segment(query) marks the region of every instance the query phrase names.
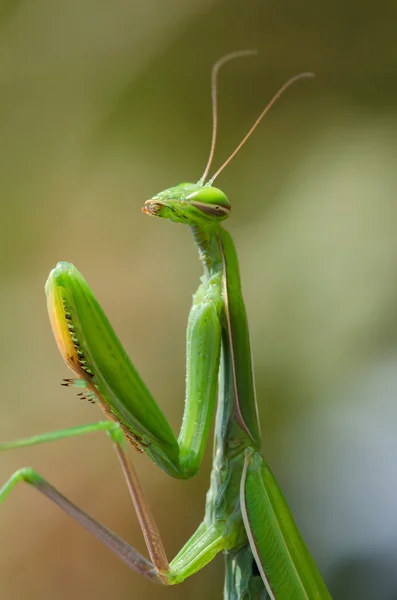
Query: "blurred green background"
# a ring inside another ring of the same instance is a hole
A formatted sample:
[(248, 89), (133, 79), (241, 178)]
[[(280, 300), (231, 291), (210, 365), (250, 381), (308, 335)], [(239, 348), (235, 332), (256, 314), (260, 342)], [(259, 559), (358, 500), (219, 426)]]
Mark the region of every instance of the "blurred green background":
[[(58, 353), (48, 323), (43, 286), (48, 273), (58, 260), (72, 261), (86, 277), (137, 366), (176, 430), (180, 427), (184, 391), (184, 334), (191, 298), (201, 270), (188, 229), (145, 217), (141, 212), (143, 202), (158, 191), (184, 180), (197, 180), (205, 167), (212, 129), (208, 79), (213, 61), (229, 51), (255, 47), (260, 55), (229, 63), (220, 75), (220, 123), (215, 168), (227, 157), (281, 83), (299, 71), (314, 70), (316, 79), (299, 83), (282, 98), (238, 157), (216, 181), (233, 203), (229, 227), (238, 248), (250, 324), (263, 432), (263, 449), (336, 599), (397, 599), (397, 237), (397, 49), (396, 45), (397, 3), (389, 1), (328, 3), (263, 0), (123, 0), (103, 1), (10, 0), (0, 3), (1, 350), (1, 382), (0, 439), (9, 439), (101, 419), (98, 409), (58, 384), (69, 374)], [(93, 538), (26, 485), (18, 487), (0, 510), (0, 597), (8, 600), (165, 598), (220, 599), (222, 594), (223, 564), (221, 557), (181, 586), (169, 590), (154, 586), (132, 573)], [(0, 457), (1, 482), (20, 466), (32, 465), (70, 498), (145, 552), (144, 546), (111, 445), (103, 434), (9, 453)], [(171, 557), (200, 523), (212, 456), (209, 448), (201, 473), (189, 483), (170, 480), (144, 457), (132, 454)]]

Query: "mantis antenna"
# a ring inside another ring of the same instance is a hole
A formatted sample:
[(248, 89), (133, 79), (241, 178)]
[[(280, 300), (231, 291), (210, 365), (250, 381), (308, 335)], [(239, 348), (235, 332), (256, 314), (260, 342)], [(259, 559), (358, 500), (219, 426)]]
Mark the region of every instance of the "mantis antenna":
[(217, 97), (218, 89), (218, 73), (221, 67), (226, 63), (236, 58), (258, 54), (257, 50), (243, 50), (241, 51), (236, 51), (228, 54), (220, 58), (214, 65), (212, 69), (211, 78), (212, 115), (212, 121), (213, 125), (212, 130), (212, 137), (210, 153), (205, 170), (200, 180), (203, 184), (207, 176), (213, 160), (215, 149), (217, 135), (218, 121)]
[(246, 135), (240, 143), (228, 158), (223, 164), (216, 172), (209, 181), (211, 185), (218, 176), (236, 155), (246, 142), (255, 130), (265, 116), (280, 97), (287, 89), (297, 81), (304, 78), (310, 78), (314, 77), (314, 74), (309, 72), (303, 72), (289, 79), (277, 92), (262, 112)]
[[(235, 58), (248, 55), (257, 54), (257, 52), (252, 50), (240, 51), (231, 53), (223, 57), (216, 62), (212, 70), (211, 86), (212, 92), (213, 124), (212, 140), (210, 154), (206, 168), (200, 182), (204, 182), (208, 174), (214, 154), (217, 134), (217, 82), (218, 72), (221, 66), (227, 62)], [(218, 176), (237, 154), (247, 141), (265, 116), (285, 91), (297, 81), (306, 78), (312, 78), (315, 74), (308, 72), (303, 72), (291, 78), (285, 83), (281, 87), (267, 105), (240, 143), (228, 158), (210, 179), (208, 183), (210, 186)]]

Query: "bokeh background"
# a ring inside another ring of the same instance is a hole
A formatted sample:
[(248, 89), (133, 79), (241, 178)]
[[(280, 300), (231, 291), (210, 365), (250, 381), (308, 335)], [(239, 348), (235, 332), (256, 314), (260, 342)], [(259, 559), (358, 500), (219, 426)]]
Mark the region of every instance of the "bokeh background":
[[(283, 488), (297, 520), (336, 599), (397, 599), (397, 172), (397, 3), (337, 0), (331, 3), (260, 0), (85, 0), (4, 0), (0, 6), (0, 250), (1, 378), (0, 439), (9, 439), (98, 420), (99, 410), (58, 384), (69, 374), (58, 353), (48, 324), (43, 287), (48, 273), (58, 260), (72, 261), (84, 273), (137, 366), (176, 430), (180, 427), (184, 391), (184, 334), (191, 298), (201, 270), (188, 229), (145, 217), (140, 211), (144, 201), (158, 191), (183, 180), (197, 180), (204, 169), (211, 137), (209, 77), (212, 62), (231, 50), (256, 48), (260, 55), (227, 64), (220, 77), (220, 127), (215, 166), (222, 163), (282, 82), (299, 71), (314, 70), (316, 79), (299, 83), (282, 98), (238, 157), (216, 181), (232, 200), (233, 212), (227, 225), (237, 243), (251, 331), (263, 431), (263, 450)], [(20, 485), (0, 509), (0, 600), (170, 598), (221, 599), (223, 580), (222, 557), (179, 587), (168, 589), (154, 586), (130, 572), (109, 551), (33, 490)], [(145, 552), (144, 546), (114, 454), (106, 435), (98, 435), (3, 454), (0, 458), (1, 482), (20, 466), (31, 465), (77, 503)], [(210, 447), (199, 475), (190, 482), (172, 481), (144, 457), (132, 455), (172, 557), (201, 520), (211, 461)]]

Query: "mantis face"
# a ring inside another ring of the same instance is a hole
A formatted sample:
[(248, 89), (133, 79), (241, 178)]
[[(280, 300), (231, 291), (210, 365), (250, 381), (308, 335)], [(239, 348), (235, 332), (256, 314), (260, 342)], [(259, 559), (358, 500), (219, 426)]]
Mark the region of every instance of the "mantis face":
[(207, 225), (211, 223), (216, 223), (228, 217), (231, 211), (231, 205), (225, 194), (219, 189), (208, 185), (204, 186), (200, 183), (195, 184), (191, 183), (182, 183), (159, 193), (146, 202), (142, 210), (146, 214), (169, 219), (175, 222), (184, 223), (192, 226), (197, 225)]

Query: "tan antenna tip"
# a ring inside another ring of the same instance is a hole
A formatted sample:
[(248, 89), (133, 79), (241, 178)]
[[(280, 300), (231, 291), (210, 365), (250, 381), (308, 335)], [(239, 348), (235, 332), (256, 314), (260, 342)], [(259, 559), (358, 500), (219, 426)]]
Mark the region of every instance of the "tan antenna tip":
[(226, 63), (236, 58), (254, 55), (258, 53), (256, 50), (243, 50), (239, 51), (235, 51), (227, 54), (220, 58), (213, 66), (211, 74), (211, 86), (212, 108), (212, 121), (213, 125), (212, 130), (212, 138), (210, 151), (208, 160), (203, 174), (199, 181), (203, 183), (207, 176), (214, 156), (217, 134), (218, 122), (217, 99), (217, 95), (218, 73), (221, 67)]
[(303, 72), (291, 78), (284, 83), (266, 106), (244, 138), (229, 157), (209, 180), (209, 184), (212, 184), (217, 177), (236, 155), (252, 134), (265, 116), (280, 97), (287, 89), (297, 81), (301, 79), (315, 77), (314, 73), (307, 72)]

